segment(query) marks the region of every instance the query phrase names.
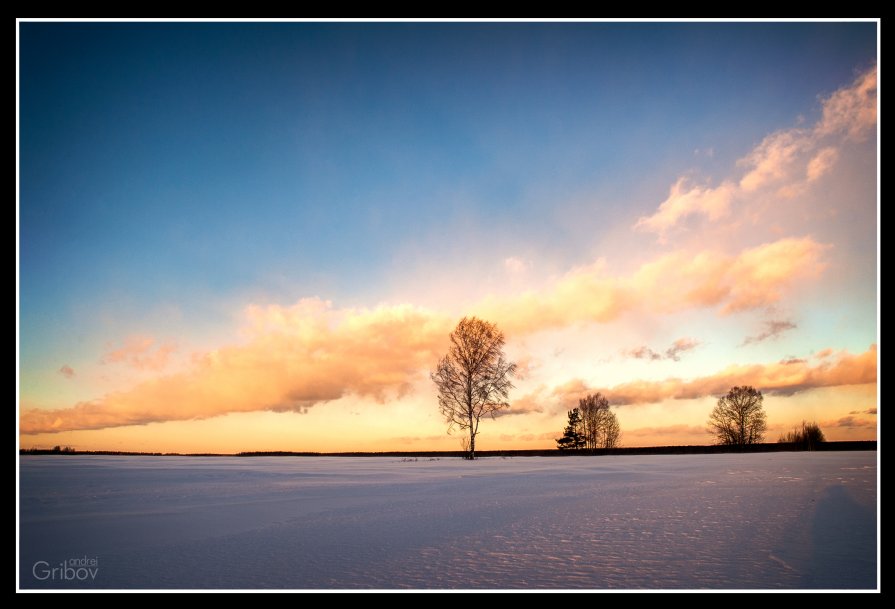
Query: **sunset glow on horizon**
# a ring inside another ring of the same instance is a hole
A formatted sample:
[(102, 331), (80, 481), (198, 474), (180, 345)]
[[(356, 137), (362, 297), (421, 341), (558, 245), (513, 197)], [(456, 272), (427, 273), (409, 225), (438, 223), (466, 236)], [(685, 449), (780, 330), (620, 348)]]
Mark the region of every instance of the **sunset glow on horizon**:
[(804, 420), (818, 422), (828, 440), (874, 440), (878, 429), (878, 230), (877, 23), (407, 23), (21, 23), (19, 42), (19, 446), (157, 452), (459, 450), (462, 433), (447, 434), (429, 372), (448, 348), (448, 335), (463, 315), (491, 320), (506, 334), (506, 355), (519, 366), (508, 410), (481, 423), (478, 450), (555, 448), (569, 409), (590, 392), (606, 394), (621, 425), (621, 447), (714, 443), (705, 423), (718, 397), (735, 385), (753, 385), (764, 393), (769, 443)]

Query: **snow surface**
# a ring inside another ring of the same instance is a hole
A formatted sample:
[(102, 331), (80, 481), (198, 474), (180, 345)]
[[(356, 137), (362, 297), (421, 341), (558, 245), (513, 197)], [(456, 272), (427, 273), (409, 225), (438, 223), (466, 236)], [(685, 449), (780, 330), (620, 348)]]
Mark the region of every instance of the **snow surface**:
[[(865, 589), (877, 587), (876, 452), (786, 453), (754, 454), (491, 458), (468, 462), (455, 458), (406, 462), (398, 458), (25, 456), (20, 459), (20, 587), (117, 588), (501, 588)], [(34, 570), (77, 558), (95, 559), (95, 580), (35, 579)]]

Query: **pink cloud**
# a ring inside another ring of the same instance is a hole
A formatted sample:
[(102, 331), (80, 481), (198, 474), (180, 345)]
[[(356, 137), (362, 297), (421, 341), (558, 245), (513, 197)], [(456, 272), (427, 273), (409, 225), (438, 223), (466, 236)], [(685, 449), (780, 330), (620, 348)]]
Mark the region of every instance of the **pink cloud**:
[(809, 182), (815, 181), (824, 175), (829, 172), (838, 159), (839, 154), (837, 149), (833, 147), (826, 147), (819, 151), (809, 162), (806, 169), (806, 176)]
[(656, 233), (663, 242), (668, 232), (688, 217), (695, 216), (713, 222), (729, 214), (734, 203), (748, 207), (760, 207), (767, 204), (768, 197), (792, 198), (805, 192), (809, 186), (831, 171), (839, 156), (839, 147), (848, 140), (863, 141), (876, 128), (877, 72), (875, 67), (857, 77), (855, 81), (822, 100), (823, 116), (812, 128), (797, 127), (779, 130), (768, 135), (736, 164), (745, 172), (738, 178), (730, 176), (716, 188), (690, 186), (687, 178), (679, 178), (671, 187), (669, 196), (651, 215), (640, 217), (635, 225), (636, 229)]
[(159, 377), (122, 392), (107, 395), (99, 399), (58, 410), (22, 409), (20, 431), (25, 434), (83, 429), (94, 429), (175, 420), (203, 419), (227, 413), (265, 410), (301, 412), (318, 403), (334, 400), (348, 394), (384, 399), (389, 394), (402, 395), (436, 359), (445, 346), (452, 321), (409, 306), (383, 307), (372, 310), (333, 310), (329, 304), (317, 299), (306, 299), (291, 307), (249, 307), (250, 338), (246, 344), (230, 346), (205, 354), (189, 372)]
[(69, 379), (73, 378), (75, 375), (75, 370), (65, 363), (58, 371), (58, 373)]
[(769, 183), (783, 179), (790, 175), (793, 164), (803, 151), (809, 147), (810, 142), (804, 130), (792, 129), (774, 133), (768, 136), (746, 157), (740, 160), (739, 164), (750, 169), (741, 179), (739, 185), (743, 192), (749, 193), (755, 191)]
[(877, 424), (876, 421), (867, 419), (857, 418), (853, 416), (848, 416), (833, 420), (822, 421), (819, 425), (822, 428), (876, 428)]
[(710, 220), (716, 220), (727, 214), (736, 189), (734, 183), (726, 182), (715, 188), (690, 186), (687, 179), (682, 177), (671, 187), (668, 198), (662, 203), (653, 215), (641, 217), (635, 225), (635, 229), (644, 230), (664, 235), (666, 231), (688, 216), (697, 215), (705, 216)]
[(814, 130), (818, 136), (826, 136), (838, 134), (844, 134), (851, 139), (858, 140), (866, 138), (876, 127), (877, 115), (877, 67), (874, 67), (856, 77), (851, 86), (838, 90), (823, 101), (823, 116)]
[[(404, 395), (442, 353), (456, 320), (445, 315), (407, 305), (385, 306), (374, 309), (334, 309), (330, 303), (311, 297), (291, 306), (248, 306), (246, 343), (224, 347), (195, 358), (189, 371), (155, 378), (124, 391), (58, 410), (22, 409), (21, 433), (91, 429), (174, 420), (202, 419), (227, 413), (265, 410), (302, 412), (316, 404), (354, 395), (382, 400), (388, 395)], [(681, 251), (665, 255), (627, 276), (611, 277), (602, 262), (572, 270), (542, 291), (483, 301), (473, 312), (496, 322), (511, 337), (579, 323), (608, 322), (630, 311), (673, 312), (689, 308), (716, 307), (721, 314), (774, 303), (788, 286), (800, 278), (820, 273), (823, 246), (808, 238), (786, 239), (746, 250), (732, 257), (711, 250), (694, 255)], [(125, 364), (144, 370), (161, 370), (176, 347), (168, 344), (157, 345), (154, 338), (136, 336), (106, 355), (103, 362)], [(696, 345), (690, 339), (680, 339), (665, 352), (671, 357)], [(517, 411), (527, 408), (522, 400)]]
[(764, 330), (755, 335), (746, 337), (741, 346), (757, 343), (770, 339), (775, 339), (788, 330), (797, 328), (797, 324), (788, 320), (769, 320), (764, 322), (765, 328)]
[(602, 261), (572, 270), (543, 290), (508, 297), (487, 299), (474, 309), (484, 317), (499, 320), (501, 327), (511, 334), (523, 334), (585, 322), (610, 322), (629, 312), (671, 313), (690, 308), (717, 307), (721, 315), (777, 303), (787, 288), (798, 280), (818, 276), (824, 268), (822, 256), (827, 247), (808, 237), (783, 239), (745, 250), (734, 256), (711, 250), (694, 253), (681, 250), (667, 254), (645, 264), (629, 276), (611, 276)]
[(177, 349), (173, 343), (166, 343), (156, 346), (156, 340), (149, 336), (136, 335), (127, 338), (121, 346), (108, 352), (102, 359), (102, 363), (122, 363), (139, 370), (159, 371), (166, 367), (170, 357)]
[(624, 354), (636, 359), (657, 360), (668, 359), (676, 361), (680, 360), (680, 354), (693, 349), (700, 345), (700, 341), (689, 338), (681, 338), (674, 341), (671, 346), (664, 351), (664, 353), (657, 352), (646, 346), (641, 346), (637, 348), (625, 351)]
[[(655, 403), (670, 399), (692, 399), (725, 394), (732, 386), (750, 385), (770, 394), (790, 395), (798, 392), (821, 387), (875, 383), (877, 379), (877, 345), (872, 345), (866, 352), (855, 355), (842, 351), (834, 359), (813, 366), (803, 360), (787, 360), (768, 364), (732, 365), (714, 374), (690, 380), (673, 378), (657, 381), (638, 380), (605, 388), (591, 387), (578, 378), (556, 387), (549, 395), (564, 407), (575, 403), (589, 393), (599, 391), (608, 397), (613, 405), (627, 405)], [(534, 394), (533, 399), (541, 397)]]

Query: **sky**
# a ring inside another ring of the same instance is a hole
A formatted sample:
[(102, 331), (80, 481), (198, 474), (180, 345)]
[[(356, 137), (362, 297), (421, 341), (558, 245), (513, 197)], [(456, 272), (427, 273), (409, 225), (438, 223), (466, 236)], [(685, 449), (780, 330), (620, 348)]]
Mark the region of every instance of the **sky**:
[(770, 442), (803, 420), (816, 421), (830, 440), (876, 439), (878, 427), (878, 227), (877, 23), (88, 23), (20, 22), (18, 32), (18, 428), (20, 446), (172, 452), (458, 450), (462, 434), (448, 434), (430, 375), (459, 319), (471, 314), (495, 323), (506, 334), (506, 356), (519, 365), (508, 410), (481, 425), (477, 449), (552, 448), (577, 400), (598, 390), (608, 397), (621, 425), (620, 446), (713, 443), (706, 421), (719, 396), (735, 385), (753, 385), (763, 392)]

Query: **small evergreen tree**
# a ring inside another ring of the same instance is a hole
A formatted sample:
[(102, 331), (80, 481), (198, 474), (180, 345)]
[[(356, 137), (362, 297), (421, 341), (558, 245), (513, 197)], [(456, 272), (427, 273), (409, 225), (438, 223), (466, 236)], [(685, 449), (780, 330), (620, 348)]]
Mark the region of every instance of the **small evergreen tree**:
[(555, 441), (559, 450), (574, 449), (581, 449), (585, 444), (585, 439), (581, 432), (581, 417), (578, 407), (568, 411), (568, 423), (565, 428), (563, 436)]
[(724, 396), (720, 398), (710, 416), (709, 423), (709, 428), (716, 436), (719, 444), (739, 446), (761, 443), (767, 427), (766, 422), (766, 415), (763, 408), (763, 396), (761, 391), (749, 386), (735, 386)]

